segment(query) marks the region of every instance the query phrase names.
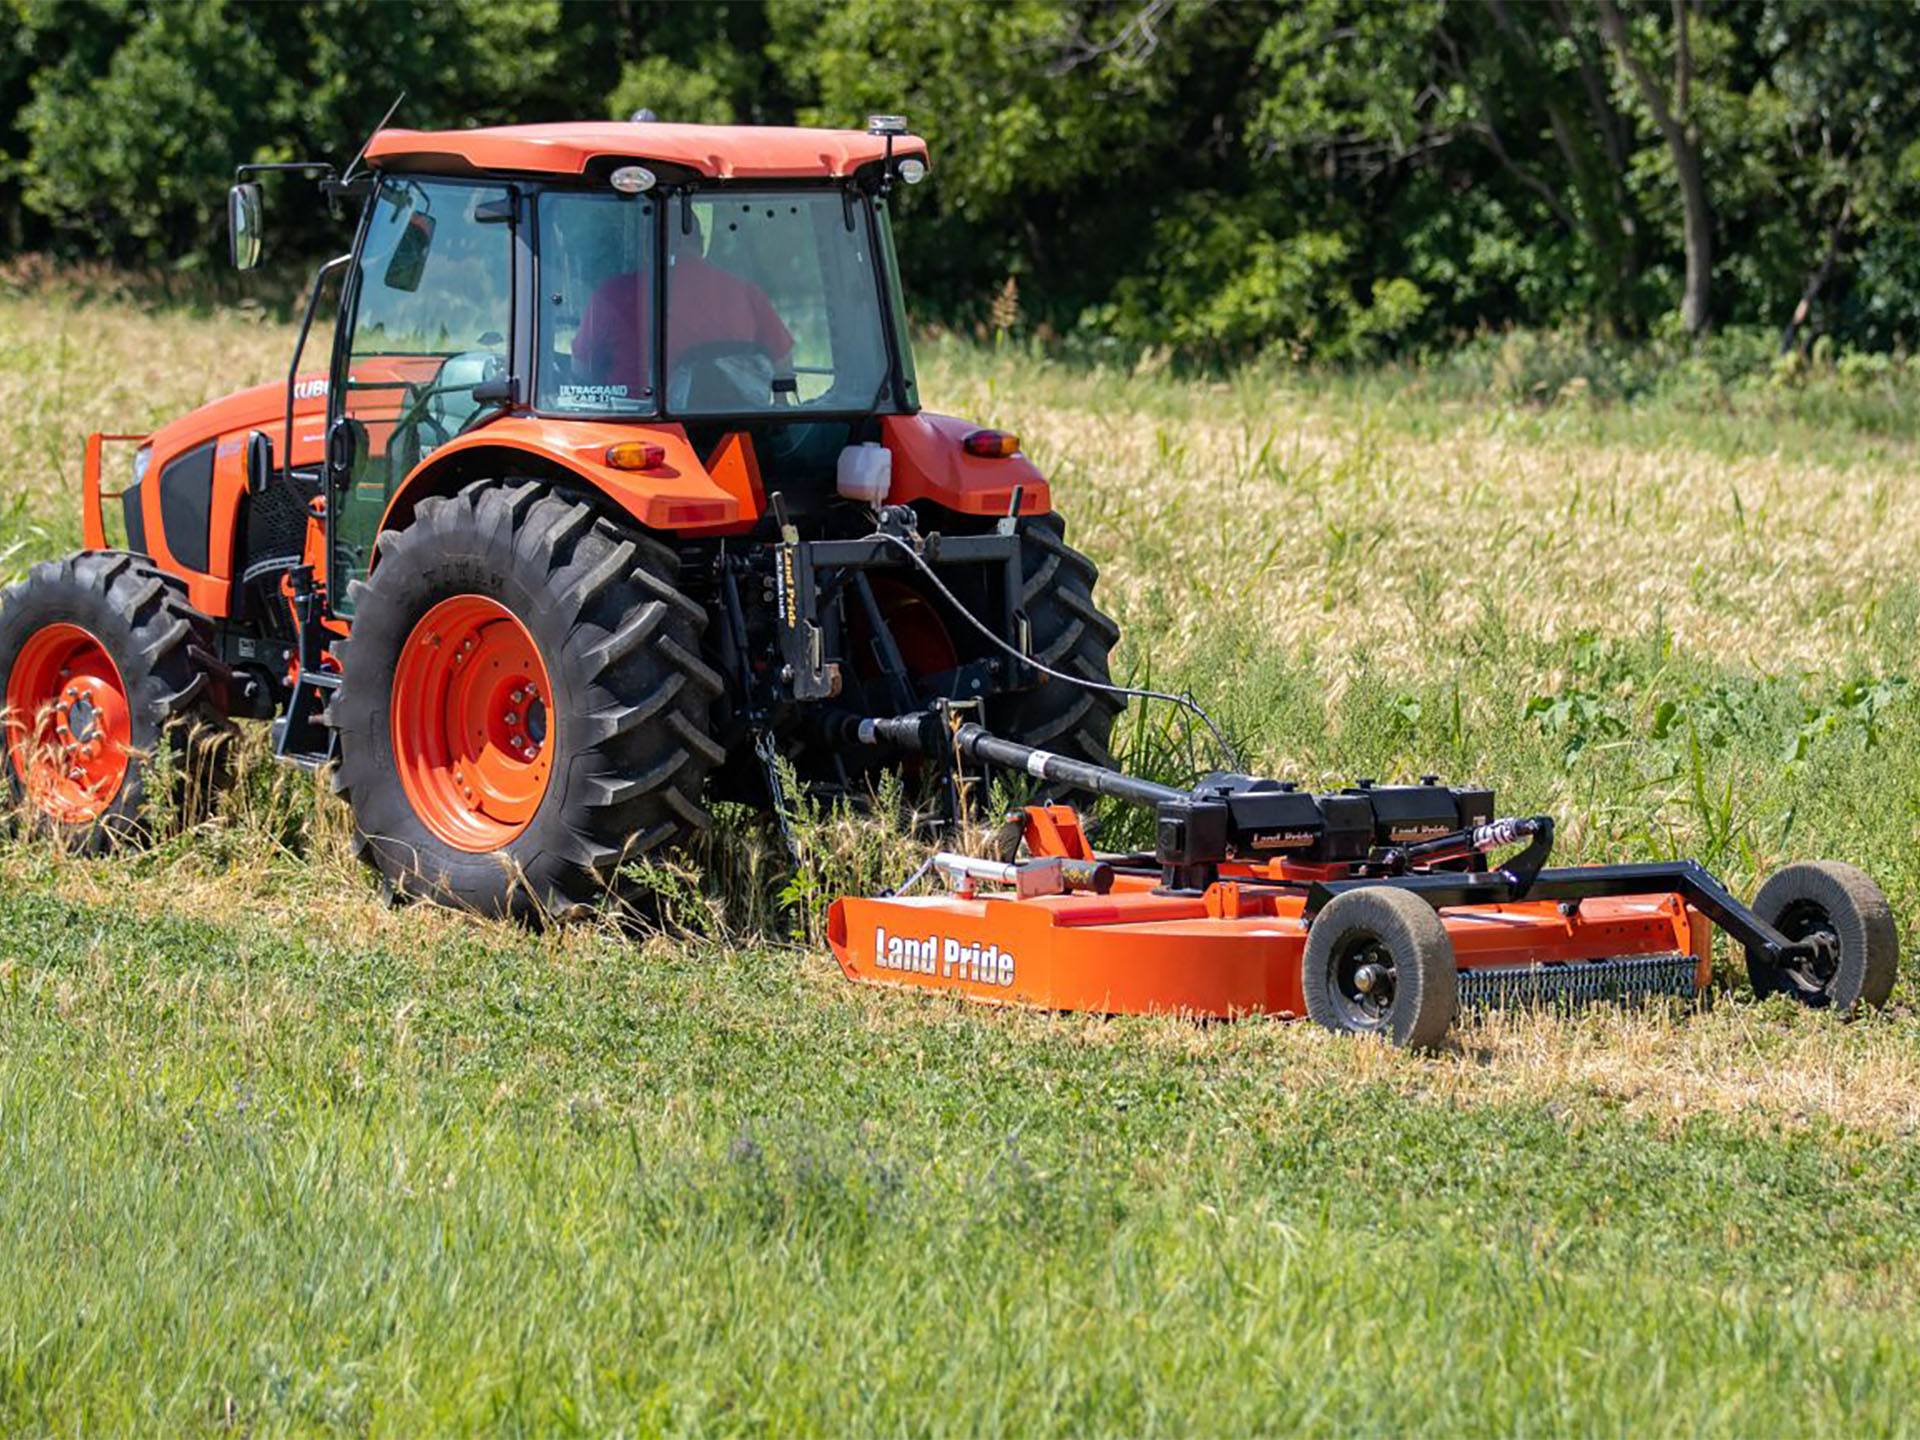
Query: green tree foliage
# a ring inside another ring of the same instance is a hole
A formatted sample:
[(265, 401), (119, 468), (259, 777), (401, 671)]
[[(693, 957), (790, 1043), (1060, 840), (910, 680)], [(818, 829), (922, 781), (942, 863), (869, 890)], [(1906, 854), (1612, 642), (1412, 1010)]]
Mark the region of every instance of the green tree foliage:
[[(1762, 326), (1789, 349), (1824, 335), (1881, 349), (1910, 345), (1920, 333), (1920, 249), (1910, 218), (1920, 197), (1920, 0), (1398, 0), (724, 0), (446, 0), (426, 5), (329, 0), (295, 6), (208, 0), (0, 0), (0, 246), (182, 265), (218, 252), (221, 188), (238, 160), (349, 155), (400, 89), (409, 93), (400, 123), (425, 127), (657, 112), (664, 119), (849, 125), (878, 110), (907, 112), (934, 148), (935, 178), (903, 201), (912, 226), (909, 262), (923, 312), (982, 325), (1012, 279), (1025, 323), (1049, 334), (1225, 358), (1263, 352), (1337, 359), (1415, 348), (1506, 325), (1586, 328), (1608, 337)], [(338, 239), (326, 217), (282, 203), (271, 232), (283, 253), (317, 253)]]

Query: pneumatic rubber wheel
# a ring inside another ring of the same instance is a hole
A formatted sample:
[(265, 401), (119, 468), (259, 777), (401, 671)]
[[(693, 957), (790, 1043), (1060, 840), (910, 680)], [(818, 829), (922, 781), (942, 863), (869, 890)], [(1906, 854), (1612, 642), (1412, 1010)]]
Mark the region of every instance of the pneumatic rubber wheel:
[[(1066, 543), (1064, 519), (1051, 512), (1021, 522), (1023, 584), (1022, 605), (1029, 622), (1033, 657), (1053, 670), (1101, 684), (1111, 684), (1110, 655), (1119, 638), (1119, 626), (1095, 605), (1094, 592), (1099, 570), (1089, 558)], [(1114, 764), (1109, 742), (1115, 719), (1126, 706), (1125, 697), (1044, 676), (1035, 688), (995, 697), (988, 705), (987, 725), (1004, 738), (1102, 766)]]
[(618, 528), (583, 501), (535, 481), (480, 481), (451, 496), (422, 500), (409, 527), (383, 536), (372, 577), (352, 587), (353, 629), (340, 653), (344, 678), (327, 717), (340, 740), (336, 788), (353, 809), (359, 852), (395, 894), (428, 898), (487, 914), (538, 920), (563, 917), (623, 889), (621, 866), (688, 837), (710, 823), (700, 800), (705, 777), (723, 755), (710, 733), (710, 707), (722, 688), (720, 677), (699, 658), (706, 612), (676, 588), (677, 560), (665, 546)]
[[(5, 766), (12, 796), (28, 823), (80, 854), (151, 841), (150, 802), (170, 800), (176, 820), (198, 819), (229, 778), (228, 727), (217, 694), (223, 672), (214, 657), (210, 625), (169, 578), (140, 556), (101, 550), (34, 565), (26, 579), (0, 595), (0, 688), (5, 704)], [(171, 794), (155, 795), (156, 771), (170, 776)]]
[(1434, 908), (1410, 892), (1386, 886), (1372, 886), (1343, 893), (1332, 900), (1311, 923), (1303, 958), (1302, 982), (1307, 1012), (1314, 1021), (1337, 1032), (1382, 1034), (1401, 1047), (1421, 1049), (1437, 1046), (1453, 1023), (1458, 1005), (1458, 977), (1452, 945)]
[(1898, 966), (1898, 937), (1890, 905), (1875, 883), (1860, 869), (1840, 862), (1793, 863), (1766, 880), (1754, 900), (1752, 911), (1791, 940), (1824, 940), (1819, 956), (1800, 964), (1779, 965), (1757, 950), (1747, 951), (1748, 973), (1757, 998), (1783, 993), (1810, 1007), (1850, 1011), (1859, 1005), (1882, 1006), (1890, 996)]

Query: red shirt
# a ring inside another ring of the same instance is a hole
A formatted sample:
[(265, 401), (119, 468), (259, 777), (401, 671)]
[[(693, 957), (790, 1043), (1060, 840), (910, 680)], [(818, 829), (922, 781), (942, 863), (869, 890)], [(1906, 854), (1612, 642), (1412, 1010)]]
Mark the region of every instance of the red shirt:
[[(677, 256), (668, 271), (669, 297), (668, 365), (696, 346), (721, 341), (751, 342), (764, 348), (779, 367), (789, 361), (794, 341), (769, 299), (758, 286), (691, 253)], [(625, 385), (629, 397), (638, 398), (649, 388), (652, 278), (637, 272), (617, 275), (604, 282), (590, 299), (572, 344), (574, 379), (579, 383)]]

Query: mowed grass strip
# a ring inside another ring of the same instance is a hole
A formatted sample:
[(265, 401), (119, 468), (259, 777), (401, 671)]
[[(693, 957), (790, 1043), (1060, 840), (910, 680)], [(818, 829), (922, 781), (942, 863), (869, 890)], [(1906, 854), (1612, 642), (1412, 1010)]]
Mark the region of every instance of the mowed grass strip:
[[(0, 1226), (0, 1420), (9, 1431), (363, 1428), (398, 1434), (509, 1423), (534, 1430), (1309, 1432), (1569, 1429), (1613, 1433), (1897, 1432), (1916, 1373), (1913, 1209), (1920, 1168), (1910, 1133), (1740, 1115), (1645, 1118), (1566, 1092), (1474, 1094), (1475, 1038), (1452, 1060), (1422, 1062), (1277, 1023), (1219, 1026), (1016, 1017), (848, 990), (792, 951), (659, 953), (581, 935), (544, 945), (491, 927), (445, 928), (427, 946), (333, 952), (246, 917), (164, 920), (17, 891), (0, 903), (8, 957), (0, 987)], [(1856, 1044), (1913, 1046), (1912, 1023), (1880, 1021)], [(1726, 1051), (1738, 1036), (1715, 1015), (1694, 1023)], [(1765, 1013), (1790, 1050), (1804, 1023)]]
[[(19, 841), (0, 847), (0, 1347), (0, 1432), (344, 1431), (1298, 1433), (1902, 1433), (1913, 1375), (1920, 1048), (1910, 957), (1893, 1012), (1854, 1023), (1738, 1000), (1740, 956), (1723, 949), (1714, 1008), (1470, 1019), (1440, 1057), (1410, 1057), (1276, 1021), (1231, 1025), (1005, 1014), (846, 986), (824, 955), (739, 926), (739, 855), (677, 914), (687, 930), (643, 939), (605, 924), (537, 936), (428, 909), (388, 910), (348, 856), (345, 816), (319, 784), (263, 765), (254, 735), (224, 814), (140, 857), (81, 863)], [(1556, 813), (1569, 858), (1700, 857), (1745, 893), (1784, 860), (1826, 854), (1863, 863), (1889, 891), (1904, 933), (1920, 913), (1920, 708), (1912, 689), (1920, 510), (1903, 433), (1830, 443), (1804, 395), (1779, 416), (1477, 405), (1393, 384), (1076, 371), (941, 343), (922, 356), (930, 404), (1014, 427), (1059, 481), (1058, 498), (1127, 631), (1122, 669), (1208, 699), (1258, 768), (1322, 784), (1438, 773), (1496, 784), (1505, 811)], [(18, 286), (0, 294), (0, 573), (77, 544), (78, 443), (87, 429), (142, 429), (236, 386), (283, 374), (287, 325)], [(1209, 758), (1196, 740), (1136, 709), (1120, 735), (1132, 764), (1171, 775)]]

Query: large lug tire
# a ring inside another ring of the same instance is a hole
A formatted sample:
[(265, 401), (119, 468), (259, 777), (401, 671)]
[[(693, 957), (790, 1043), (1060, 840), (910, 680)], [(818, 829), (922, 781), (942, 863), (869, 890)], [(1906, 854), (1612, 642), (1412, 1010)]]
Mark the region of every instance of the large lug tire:
[(525, 480), (474, 482), (455, 496), (423, 500), (408, 528), (385, 535), (371, 579), (353, 586), (353, 630), (340, 652), (344, 679), (327, 716), (340, 741), (335, 786), (353, 809), (359, 853), (395, 894), (429, 898), (487, 914), (538, 920), (564, 916), (624, 889), (621, 866), (685, 839), (711, 822), (700, 801), (706, 775), (723, 757), (709, 720), (722, 680), (700, 657), (706, 612), (677, 589), (677, 558), (664, 545), (618, 528), (581, 499)]
[(1458, 977), (1454, 953), (1443, 924), (1433, 907), (1410, 892), (1383, 885), (1348, 891), (1332, 900), (1312, 922), (1304, 952), (1302, 983), (1309, 1018), (1335, 1032), (1382, 1034), (1405, 1048), (1426, 1049), (1441, 1043), (1458, 1010)]
[[(1033, 657), (1053, 670), (1101, 684), (1111, 684), (1110, 655), (1120, 635), (1119, 626), (1096, 606), (1093, 594), (1099, 571), (1090, 559), (1066, 543), (1064, 520), (1051, 513), (1022, 522), (1023, 607), (1030, 625)], [(988, 707), (988, 726), (1005, 738), (1099, 765), (1112, 766), (1110, 739), (1115, 719), (1125, 707), (1125, 697), (1046, 676), (1036, 688), (996, 697)]]
[[(230, 777), (229, 731), (219, 699), (225, 673), (214, 655), (210, 621), (189, 605), (175, 582), (143, 558), (120, 552), (89, 552), (33, 566), (27, 579), (0, 594), (0, 691), (6, 710), (4, 762), (12, 795), (27, 823), (82, 854), (151, 841), (150, 802), (170, 801), (175, 820), (198, 819)], [(172, 795), (159, 798), (152, 790), (160, 770), (172, 777)]]
[(1826, 960), (1797, 967), (1779, 965), (1757, 950), (1747, 951), (1748, 976), (1757, 997), (1784, 993), (1808, 1006), (1847, 1012), (1862, 1004), (1879, 1008), (1890, 997), (1898, 966), (1899, 941), (1893, 915), (1885, 896), (1866, 873), (1846, 863), (1821, 861), (1792, 864), (1767, 879), (1753, 901), (1753, 912), (1793, 941), (1824, 935), (1831, 943)]

